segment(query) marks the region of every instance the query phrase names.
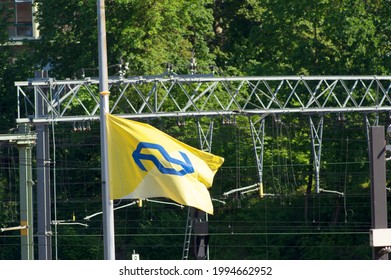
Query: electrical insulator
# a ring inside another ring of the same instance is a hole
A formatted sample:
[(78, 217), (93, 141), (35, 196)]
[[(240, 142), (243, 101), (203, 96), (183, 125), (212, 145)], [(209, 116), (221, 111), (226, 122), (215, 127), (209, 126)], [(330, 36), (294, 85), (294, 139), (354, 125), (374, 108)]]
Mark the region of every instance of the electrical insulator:
[(262, 181), (259, 185), (259, 194), (260, 198), (263, 198), (264, 196), (263, 185)]

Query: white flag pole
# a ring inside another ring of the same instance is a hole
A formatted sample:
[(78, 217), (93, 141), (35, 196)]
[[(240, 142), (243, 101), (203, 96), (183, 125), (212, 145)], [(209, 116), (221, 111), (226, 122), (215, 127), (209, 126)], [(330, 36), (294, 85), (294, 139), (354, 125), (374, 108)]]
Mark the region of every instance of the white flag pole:
[(100, 120), (101, 142), (101, 169), (102, 197), (103, 219), (104, 258), (106, 260), (115, 260), (115, 245), (113, 200), (110, 200), (108, 171), (107, 160), (108, 156), (107, 141), (106, 120), (105, 116), (109, 111), (109, 101), (108, 78), (107, 53), (106, 36), (105, 4), (103, 0), (97, 0), (98, 26), (98, 39), (99, 61), (99, 79), (100, 101)]

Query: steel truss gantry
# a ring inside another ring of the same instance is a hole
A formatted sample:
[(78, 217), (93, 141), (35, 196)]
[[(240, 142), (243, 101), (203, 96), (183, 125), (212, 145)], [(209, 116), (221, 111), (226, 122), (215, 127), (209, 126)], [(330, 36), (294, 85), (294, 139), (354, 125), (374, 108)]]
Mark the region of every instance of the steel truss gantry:
[[(178, 124), (182, 124), (186, 118), (197, 117), (200, 145), (203, 150), (211, 151), (213, 128), (213, 117), (220, 116), (229, 122), (239, 115), (248, 117), (258, 172), (259, 181), (256, 185), (263, 195), (263, 162), (265, 129), (265, 118), (270, 115), (274, 116), (293, 113), (308, 115), (309, 121), (315, 177), (316, 192), (320, 192), (319, 181), (324, 114), (362, 113), (366, 116), (367, 132), (370, 124), (367, 114), (391, 111), (391, 76), (281, 76), (259, 77), (217, 77), (210, 75), (157, 75), (159, 76), (109, 77), (110, 105), (110, 113), (126, 118), (137, 119), (147, 119), (169, 117), (178, 119)], [(18, 105), (17, 123), (26, 123), (40, 125), (63, 122), (75, 122), (82, 128), (84, 123), (88, 126), (90, 121), (99, 120), (100, 115), (99, 78), (87, 78), (80, 80), (56, 80), (52, 78), (36, 78), (23, 82), (16, 82)], [(199, 121), (200, 117), (208, 117), (211, 121), (205, 130)], [(187, 251), (183, 254), (187, 259)]]
[[(300, 113), (316, 114), (324, 113), (365, 112), (387, 111), (391, 109), (390, 89), (391, 85), (391, 76), (287, 76), (265, 77), (216, 77), (204, 75), (189, 75), (181, 76), (174, 75), (170, 76), (147, 76), (123, 78), (114, 76), (109, 79), (110, 95), (110, 112), (128, 118), (186, 117), (193, 116), (237, 115), (249, 115)], [(81, 80), (57, 80), (50, 78), (32, 79), (26, 82), (16, 82), (18, 101), (18, 111), (17, 122), (65, 122), (95, 120), (99, 118), (99, 107), (98, 78), (88, 78)], [(47, 115), (39, 115), (37, 102), (41, 97), (47, 108)]]

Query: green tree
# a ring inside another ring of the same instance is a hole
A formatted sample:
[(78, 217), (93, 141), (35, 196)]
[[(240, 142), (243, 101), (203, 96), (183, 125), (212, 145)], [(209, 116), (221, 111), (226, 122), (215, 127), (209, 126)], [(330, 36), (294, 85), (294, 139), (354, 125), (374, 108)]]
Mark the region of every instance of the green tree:
[(242, 72), (253, 75), (328, 74), (385, 74), (389, 72), (390, 56), (390, 47), (388, 43), (390, 37), (389, 22), (390, 10), (388, 1), (379, 0), (374, 2), (354, 0), (344, 1), (327, 0), (317, 1), (293, 1), (269, 0), (262, 1), (245, 0), (219, 2), (217, 20), (222, 28), (222, 38), (220, 48), (222, 55), (218, 57), (219, 66), (223, 67), (227, 65), (238, 69)]
[[(167, 63), (172, 63), (177, 71), (187, 71), (190, 59), (194, 56), (201, 68), (213, 64), (213, 56), (209, 50), (208, 43), (213, 38), (212, 26), (213, 18), (209, 0), (195, 1), (115, 1), (106, 1), (107, 43), (109, 65), (128, 63), (129, 70), (127, 74), (138, 75), (159, 74), (165, 71)], [(80, 76), (80, 69), (84, 68), (96, 70), (98, 66), (97, 59), (97, 16), (96, 1), (90, 0), (55, 1), (37, 0), (38, 12), (37, 17), (42, 38), (36, 45), (36, 58), (42, 66), (50, 64), (54, 75), (62, 77), (71, 77), (76, 74)], [(119, 69), (115, 68), (111, 71), (114, 75)]]
[(387, 66), (390, 62), (390, 46), (383, 41), (389, 39), (389, 29), (384, 27), (384, 23), (389, 21), (390, 10), (388, 1), (372, 1), (356, 1), (333, 1), (327, 10), (328, 14), (324, 22), (324, 34), (330, 41), (334, 47), (333, 55), (330, 59), (334, 66), (331, 72), (337, 74), (385, 74), (390, 72)]

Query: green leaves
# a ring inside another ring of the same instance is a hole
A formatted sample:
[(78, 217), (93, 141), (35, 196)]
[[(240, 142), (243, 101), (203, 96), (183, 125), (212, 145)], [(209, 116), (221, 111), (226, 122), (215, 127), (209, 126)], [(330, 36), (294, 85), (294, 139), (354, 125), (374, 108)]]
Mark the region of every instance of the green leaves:
[[(118, 64), (120, 60), (129, 63), (129, 75), (138, 75), (159, 74), (164, 72), (166, 63), (173, 63), (177, 71), (187, 72), (189, 61), (193, 56), (197, 58), (199, 67), (203, 67), (213, 63), (213, 55), (210, 54), (208, 44), (213, 35), (212, 30), (213, 17), (211, 8), (206, 6), (212, 1), (200, 1), (196, 3), (192, 1), (148, 1), (106, 1), (106, 24), (108, 57), (109, 65)], [(62, 78), (71, 77), (82, 68), (97, 68), (97, 14), (95, 1), (68, 1), (62, 0), (54, 2), (39, 0), (37, 17), (42, 38), (35, 46), (38, 50), (36, 58), (42, 66), (50, 63), (53, 68), (53, 74)], [(116, 74), (114, 67), (111, 74)]]
[[(198, 71), (208, 73), (207, 66), (215, 63), (227, 73), (250, 75), (278, 75), (359, 74), (367, 73), (384, 74), (389, 72), (391, 62), (390, 27), (390, 8), (386, 0), (380, 0), (373, 3), (356, 0), (351, 1), (329, 0), (316, 1), (250, 0), (232, 1), (214, 1), (208, 0), (192, 1), (115, 0), (106, 2), (107, 37), (109, 64), (114, 65), (121, 61), (129, 63), (129, 75), (159, 74), (164, 72), (166, 63), (172, 63), (178, 73), (188, 73), (189, 60), (193, 57), (197, 58)], [(42, 38), (36, 46), (38, 51), (36, 58), (42, 66), (51, 62), (55, 76), (70, 77), (82, 68), (93, 68), (91, 75), (97, 74), (96, 1), (61, 0), (57, 1), (38, 0), (38, 18)], [(114, 75), (119, 69), (111, 68)]]
[(390, 45), (386, 43), (390, 36), (389, 19), (390, 12), (389, 3), (380, 0), (373, 4), (366, 1), (337, 1), (333, 0), (313, 1), (288, 1), (277, 0), (255, 1), (227, 1), (221, 2), (219, 8), (220, 24), (225, 27), (224, 39), (219, 47), (225, 54), (224, 63), (221, 59), (219, 66), (223, 67), (225, 62), (242, 70), (245, 74), (254, 75), (292, 75), (303, 74), (307, 75), (330, 74), (360, 74), (369, 73), (384, 74), (389, 73), (390, 57)]

